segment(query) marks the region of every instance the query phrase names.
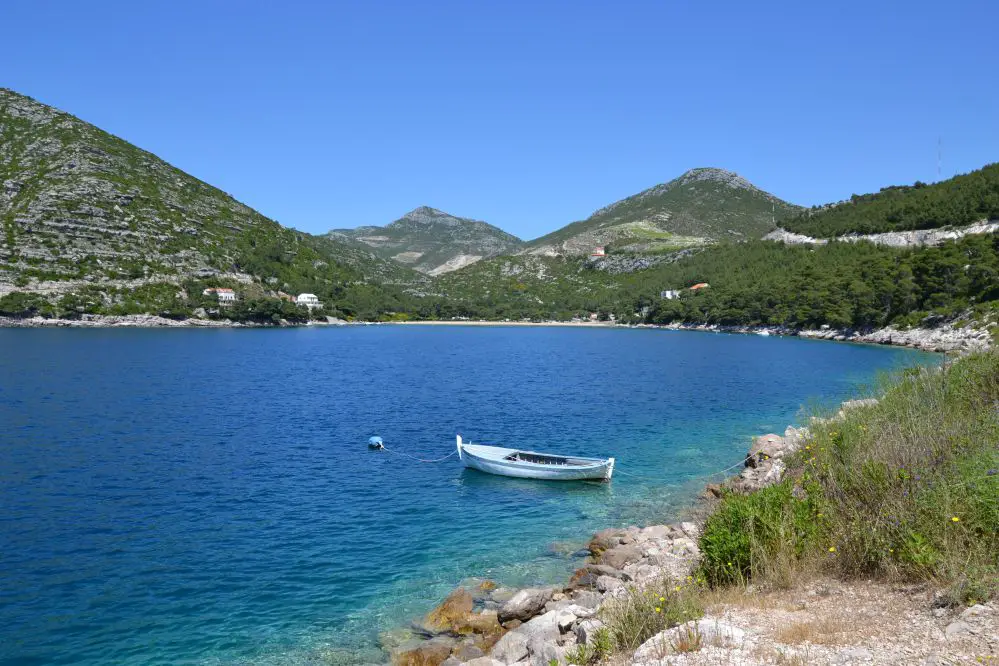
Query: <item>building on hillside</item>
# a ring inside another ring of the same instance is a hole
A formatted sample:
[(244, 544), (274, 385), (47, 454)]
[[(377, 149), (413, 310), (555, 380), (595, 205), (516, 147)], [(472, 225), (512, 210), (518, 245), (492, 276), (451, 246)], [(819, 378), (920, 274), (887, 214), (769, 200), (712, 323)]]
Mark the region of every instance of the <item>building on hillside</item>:
[(295, 301), (297, 305), (304, 306), (310, 310), (315, 309), (322, 308), (322, 304), (315, 294), (307, 293), (299, 294)]
[(701, 289), (708, 288), (710, 285), (707, 283), (698, 283), (690, 287), (691, 292), (692, 291), (696, 291)]
[(233, 304), (237, 299), (234, 290), (230, 288), (205, 288), (202, 294), (206, 296), (214, 295), (217, 297), (219, 304), (225, 306)]
[(680, 290), (662, 290), (660, 293), (660, 300), (672, 300), (678, 298), (680, 294)]
[(591, 257), (602, 257), (606, 256), (605, 246), (599, 246), (595, 247), (591, 253)]
[(295, 297), (286, 293), (282, 291), (277, 291), (277, 297), (282, 300), (290, 302), (294, 304), (296, 301)]

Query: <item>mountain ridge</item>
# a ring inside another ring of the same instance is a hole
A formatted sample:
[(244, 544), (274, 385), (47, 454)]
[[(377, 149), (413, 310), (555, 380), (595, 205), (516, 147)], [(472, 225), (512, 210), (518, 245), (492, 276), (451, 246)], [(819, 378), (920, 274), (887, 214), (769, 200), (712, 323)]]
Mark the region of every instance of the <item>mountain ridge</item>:
[(366, 246), (379, 256), (396, 261), (422, 273), (434, 276), (472, 264), (482, 259), (509, 253), (522, 247), (525, 242), (495, 226), (481, 220), (456, 216), (429, 206), (419, 206), (385, 226), (364, 226), (351, 229), (333, 229), (326, 236), (349, 239)]
[(0, 89), (0, 283), (27, 290), (46, 288), (60, 293), (59, 285), (82, 281), (105, 288), (101, 298), (113, 304), (137, 283), (179, 283), (192, 279), (228, 279), (257, 284), (261, 294), (289, 291), (314, 291), (333, 301), (361, 285), (420, 285), (426, 278), (403, 267), (349, 245), (284, 227), (220, 190), (132, 144), (74, 116), (9, 89)]
[(533, 254), (582, 256), (590, 253), (594, 247), (613, 245), (620, 251), (657, 252), (675, 250), (721, 240), (741, 240), (760, 237), (777, 226), (774, 219), (802, 209), (759, 188), (737, 173), (716, 167), (698, 167), (687, 171), (672, 180), (658, 184), (596, 210), (588, 218), (572, 223), (529, 242), (523, 252)]

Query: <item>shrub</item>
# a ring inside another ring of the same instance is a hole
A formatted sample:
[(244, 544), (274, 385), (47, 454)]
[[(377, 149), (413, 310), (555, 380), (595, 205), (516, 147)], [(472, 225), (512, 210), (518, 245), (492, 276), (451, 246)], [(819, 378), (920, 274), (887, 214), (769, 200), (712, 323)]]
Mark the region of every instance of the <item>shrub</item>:
[(51, 315), (53, 311), (51, 304), (41, 295), (23, 292), (12, 292), (0, 298), (0, 315), (19, 317), (31, 317), (39, 314), (46, 315)]
[(960, 359), (941, 372), (927, 371), (906, 376), (887, 391), (877, 406), (848, 412), (845, 421), (818, 428), (809, 456), (804, 461), (805, 477), (814, 480), (828, 503), (827, 539), (835, 554), (828, 561), (843, 575), (877, 575), (909, 580), (934, 580), (959, 586), (957, 596), (982, 599), (995, 593), (999, 571), (999, 369), (999, 353), (991, 352)]
[(746, 495), (727, 493), (714, 514), (707, 520), (700, 544), (702, 555), (700, 573), (710, 585), (741, 583), (751, 578), (765, 576), (774, 581), (805, 554), (808, 547), (816, 541), (819, 528), (818, 502), (811, 494), (802, 499), (794, 498), (790, 480)]
[(986, 600), (999, 592), (999, 351), (968, 356), (941, 370), (903, 371), (891, 381), (877, 405), (849, 410), (842, 419), (813, 423), (811, 440), (789, 462), (792, 479), (748, 495), (727, 495), (707, 522), (701, 541), (701, 573), (710, 585), (729, 584), (756, 578), (781, 584), (794, 572), (815, 567), (843, 576), (874, 576), (899, 580), (930, 581), (951, 586), (948, 593), (951, 604)]
[(702, 588), (692, 579), (685, 584), (678, 584), (665, 578), (642, 589), (629, 588), (626, 596), (604, 604), (602, 616), (615, 650), (633, 651), (650, 638), (662, 631), (693, 619), (699, 619), (703, 614), (703, 607), (699, 598)]
[(614, 652), (614, 643), (610, 633), (606, 628), (601, 628), (594, 633), (593, 640), (588, 644), (579, 645), (566, 654), (566, 663), (578, 666), (587, 666), (601, 662)]

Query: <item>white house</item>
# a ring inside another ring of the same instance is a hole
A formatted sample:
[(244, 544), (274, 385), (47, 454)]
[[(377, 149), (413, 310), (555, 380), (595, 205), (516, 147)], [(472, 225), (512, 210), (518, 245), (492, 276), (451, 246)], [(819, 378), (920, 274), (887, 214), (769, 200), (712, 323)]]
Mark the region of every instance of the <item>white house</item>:
[(663, 290), (660, 294), (660, 298), (664, 300), (670, 300), (678, 298), (680, 294), (680, 290)]
[(604, 246), (599, 246), (594, 248), (590, 256), (593, 257), (602, 257), (606, 256), (606, 251)]
[(295, 301), (297, 305), (305, 306), (311, 310), (314, 309), (321, 308), (322, 304), (315, 294), (308, 293), (304, 293), (298, 295)]
[(234, 290), (230, 288), (206, 288), (203, 292), (204, 296), (216, 295), (220, 305), (231, 305), (237, 300)]

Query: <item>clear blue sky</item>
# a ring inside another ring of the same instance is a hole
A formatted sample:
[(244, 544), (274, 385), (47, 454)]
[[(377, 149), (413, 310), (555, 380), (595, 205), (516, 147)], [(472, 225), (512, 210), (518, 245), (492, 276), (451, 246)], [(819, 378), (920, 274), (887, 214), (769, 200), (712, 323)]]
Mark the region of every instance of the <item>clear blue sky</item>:
[(250, 2), (128, 2), (5, 2), (1, 84), (61, 108), (147, 149), (287, 225), (311, 232), (390, 221), (421, 204), (488, 221), (530, 239), (590, 214), (593, 210), (698, 166), (724, 166), (788, 201), (811, 206), (894, 184), (936, 179), (938, 136), (943, 138), (943, 177), (999, 160), (999, 3), (991, 1), (830, 2), (518, 2)]

